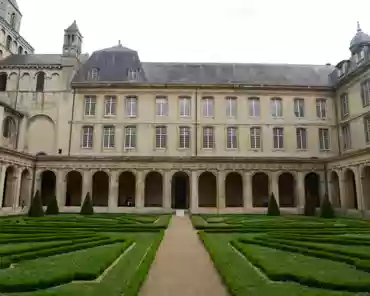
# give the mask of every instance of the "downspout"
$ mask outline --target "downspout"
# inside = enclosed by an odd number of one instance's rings
[[[198,155],[198,90],[196,87],[195,92],[195,126],[195,145],[195,152],[194,154],[196,158]]]
[[[74,118],[75,101],[76,90],[77,89],[73,88],[73,94],[72,111],[70,125],[69,137],[68,152],[68,156],[70,156],[71,150],[72,131],[73,124]]]
[[[335,96],[334,101],[335,118],[335,122],[337,129],[337,139],[338,149],[339,156],[342,155],[342,152],[340,140],[340,132],[339,117],[338,112],[337,99]]]
[[[15,104],[14,109],[17,110],[17,106],[19,90],[20,82],[20,70],[21,70],[19,67],[18,72],[18,78],[17,82],[16,91]],[[20,134],[20,125],[18,122],[17,129],[17,134],[15,146],[15,149],[18,149],[19,138]]]

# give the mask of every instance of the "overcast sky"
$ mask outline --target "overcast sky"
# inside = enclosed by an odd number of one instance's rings
[[[296,0],[157,0],[106,0],[102,1],[80,0],[17,0],[23,15],[21,34],[35,49],[37,53],[60,53],[62,48],[64,29],[76,20],[84,38],[83,51],[91,53],[96,50],[116,45],[120,39],[123,45],[138,51],[142,61],[204,62],[250,62],[315,64],[336,63],[349,56],[349,42],[356,32],[356,24],[359,20],[363,31],[370,33],[370,0],[312,0],[308,1]]]

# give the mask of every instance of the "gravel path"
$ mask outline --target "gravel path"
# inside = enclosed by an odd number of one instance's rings
[[[146,280],[139,294],[141,296],[228,296],[227,290],[223,285],[219,276],[208,254],[193,228],[188,216],[182,217],[173,216],[157,253]]]

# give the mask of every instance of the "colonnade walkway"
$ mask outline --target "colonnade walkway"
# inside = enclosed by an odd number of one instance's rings
[[[181,217],[173,216],[169,226],[165,233],[163,240],[159,248],[146,280],[143,285],[139,295],[144,296],[191,296],[198,295],[227,296],[229,295],[218,274],[213,264],[209,255],[197,235],[197,231],[193,228],[188,216]]]

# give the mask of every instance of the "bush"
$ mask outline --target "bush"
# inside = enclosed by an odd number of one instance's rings
[[[270,216],[280,216],[280,210],[275,198],[274,194],[272,193],[269,199],[268,206],[268,210],[267,215]]]
[[[44,212],[41,197],[39,191],[37,190],[34,197],[31,202],[31,206],[30,206],[28,214],[29,217],[40,217],[44,216]]]
[[[315,216],[316,212],[316,208],[314,203],[311,199],[306,197],[305,201],[304,210],[304,215],[307,216]]]
[[[320,208],[320,216],[323,218],[334,218],[335,216],[335,214],[331,203],[329,199],[327,194],[325,194],[324,198],[322,201]]]
[[[57,196],[53,196],[49,201],[47,206],[46,215],[58,215],[59,213],[58,203],[56,197]]]
[[[81,209],[80,214],[83,215],[90,215],[94,214],[94,211],[92,201],[89,192],[87,193],[82,206]]]

